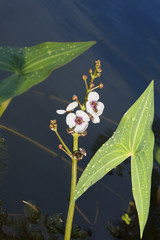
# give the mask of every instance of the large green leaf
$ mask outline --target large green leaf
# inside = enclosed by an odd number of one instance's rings
[[[110,171],[131,155],[131,165],[132,185],[132,189],[135,202],[137,209],[139,219],[140,227],[140,233],[142,238],[143,232],[148,216],[150,201],[151,177],[153,161],[153,156],[154,136],[152,130],[152,125],[154,113],[154,103],[153,80],[145,91],[140,97],[125,114],[122,119],[116,131],[113,135],[97,152],[93,157],[87,166],[79,180],[74,195],[73,201],[80,197],[89,187],[95,183]]]
[[[0,47],[0,69],[7,71],[15,73],[0,82],[0,104],[7,100],[16,96],[26,91],[32,87],[45,79],[50,75],[52,71],[64,65],[72,60],[88,49],[90,47],[96,43],[94,42],[85,42],[65,43],[47,42],[32,47],[18,48],[4,47]]]

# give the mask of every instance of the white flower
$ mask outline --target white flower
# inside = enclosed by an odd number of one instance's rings
[[[85,131],[87,128],[89,124],[90,119],[88,115],[88,114],[81,110],[77,110],[76,113],[77,114],[71,113],[69,113],[66,118],[66,123],[69,127],[70,128],[74,128],[75,133],[76,132],[80,132],[80,133]]]
[[[75,101],[71,103],[66,107],[66,110],[57,110],[55,111],[59,114],[63,114],[67,112],[69,112],[75,109],[78,105],[79,104]]]
[[[92,117],[92,122],[94,123],[98,123],[100,122],[100,118],[99,117],[103,112],[104,108],[104,104],[102,102],[98,102],[99,98],[99,94],[97,92],[93,91],[88,94],[88,101],[86,103],[86,110]]]

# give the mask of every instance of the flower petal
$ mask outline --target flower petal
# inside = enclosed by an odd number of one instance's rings
[[[99,94],[97,92],[93,91],[94,92],[90,92],[88,95],[88,101],[90,102],[94,101],[98,101],[99,97]]]
[[[84,121],[88,121],[86,122],[90,121],[90,119],[88,115],[88,114],[81,110],[77,110],[76,113],[77,116],[82,118],[83,120]]]
[[[96,114],[95,113],[95,111],[94,111],[92,106],[88,100],[86,103],[86,111],[92,115]]]
[[[74,129],[75,132],[84,132],[87,128],[89,124],[88,122],[84,122],[79,125],[76,125],[76,127]]]
[[[100,122],[100,118],[98,116],[94,115],[92,120],[93,124],[94,122],[95,124]]]
[[[98,113],[97,111],[97,116],[100,116],[103,112],[105,106],[104,105],[102,102],[97,102],[97,107]]]
[[[71,103],[66,107],[66,111],[68,111],[66,112],[74,110],[78,105],[79,104],[75,101]]]
[[[67,111],[63,110],[56,110],[56,113],[59,114],[63,114]]]
[[[76,115],[73,113],[69,113],[66,117],[66,124],[70,127],[68,128],[72,128],[76,125],[75,118],[76,120]]]

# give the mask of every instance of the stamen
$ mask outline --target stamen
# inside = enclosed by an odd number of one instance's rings
[[[98,103],[94,101],[90,102],[90,104],[94,111],[95,112],[97,113],[98,112],[97,107]]]
[[[83,121],[82,117],[76,117],[75,122],[77,122],[75,123],[79,125],[84,122]]]

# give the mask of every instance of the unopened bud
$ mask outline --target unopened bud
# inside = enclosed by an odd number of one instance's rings
[[[97,68],[97,72],[102,72],[102,69],[101,68]]]
[[[101,62],[102,61],[99,60],[95,61],[95,65],[96,67],[100,67],[101,66]]]
[[[73,95],[72,98],[73,100],[77,100],[79,98],[75,95]]]
[[[52,124],[49,125],[50,130],[54,131],[54,128]]]
[[[101,73],[99,71],[97,74],[97,77],[100,77],[101,75]]]
[[[88,71],[91,75],[92,73],[92,69],[89,69],[89,71]]]
[[[56,122],[56,120],[50,120],[51,125],[52,124],[55,124]]]
[[[101,89],[104,87],[103,83],[100,83],[99,86],[100,90]]]
[[[87,78],[87,75],[84,75],[82,76],[83,80],[87,80],[88,76]]]
[[[92,88],[96,85],[93,83],[92,83],[90,84],[90,88]]]
[[[63,146],[62,144],[59,144],[58,147],[60,150],[64,147]]]
[[[50,124],[49,127],[52,131],[56,131],[57,129],[57,125],[56,120],[50,120]]]

